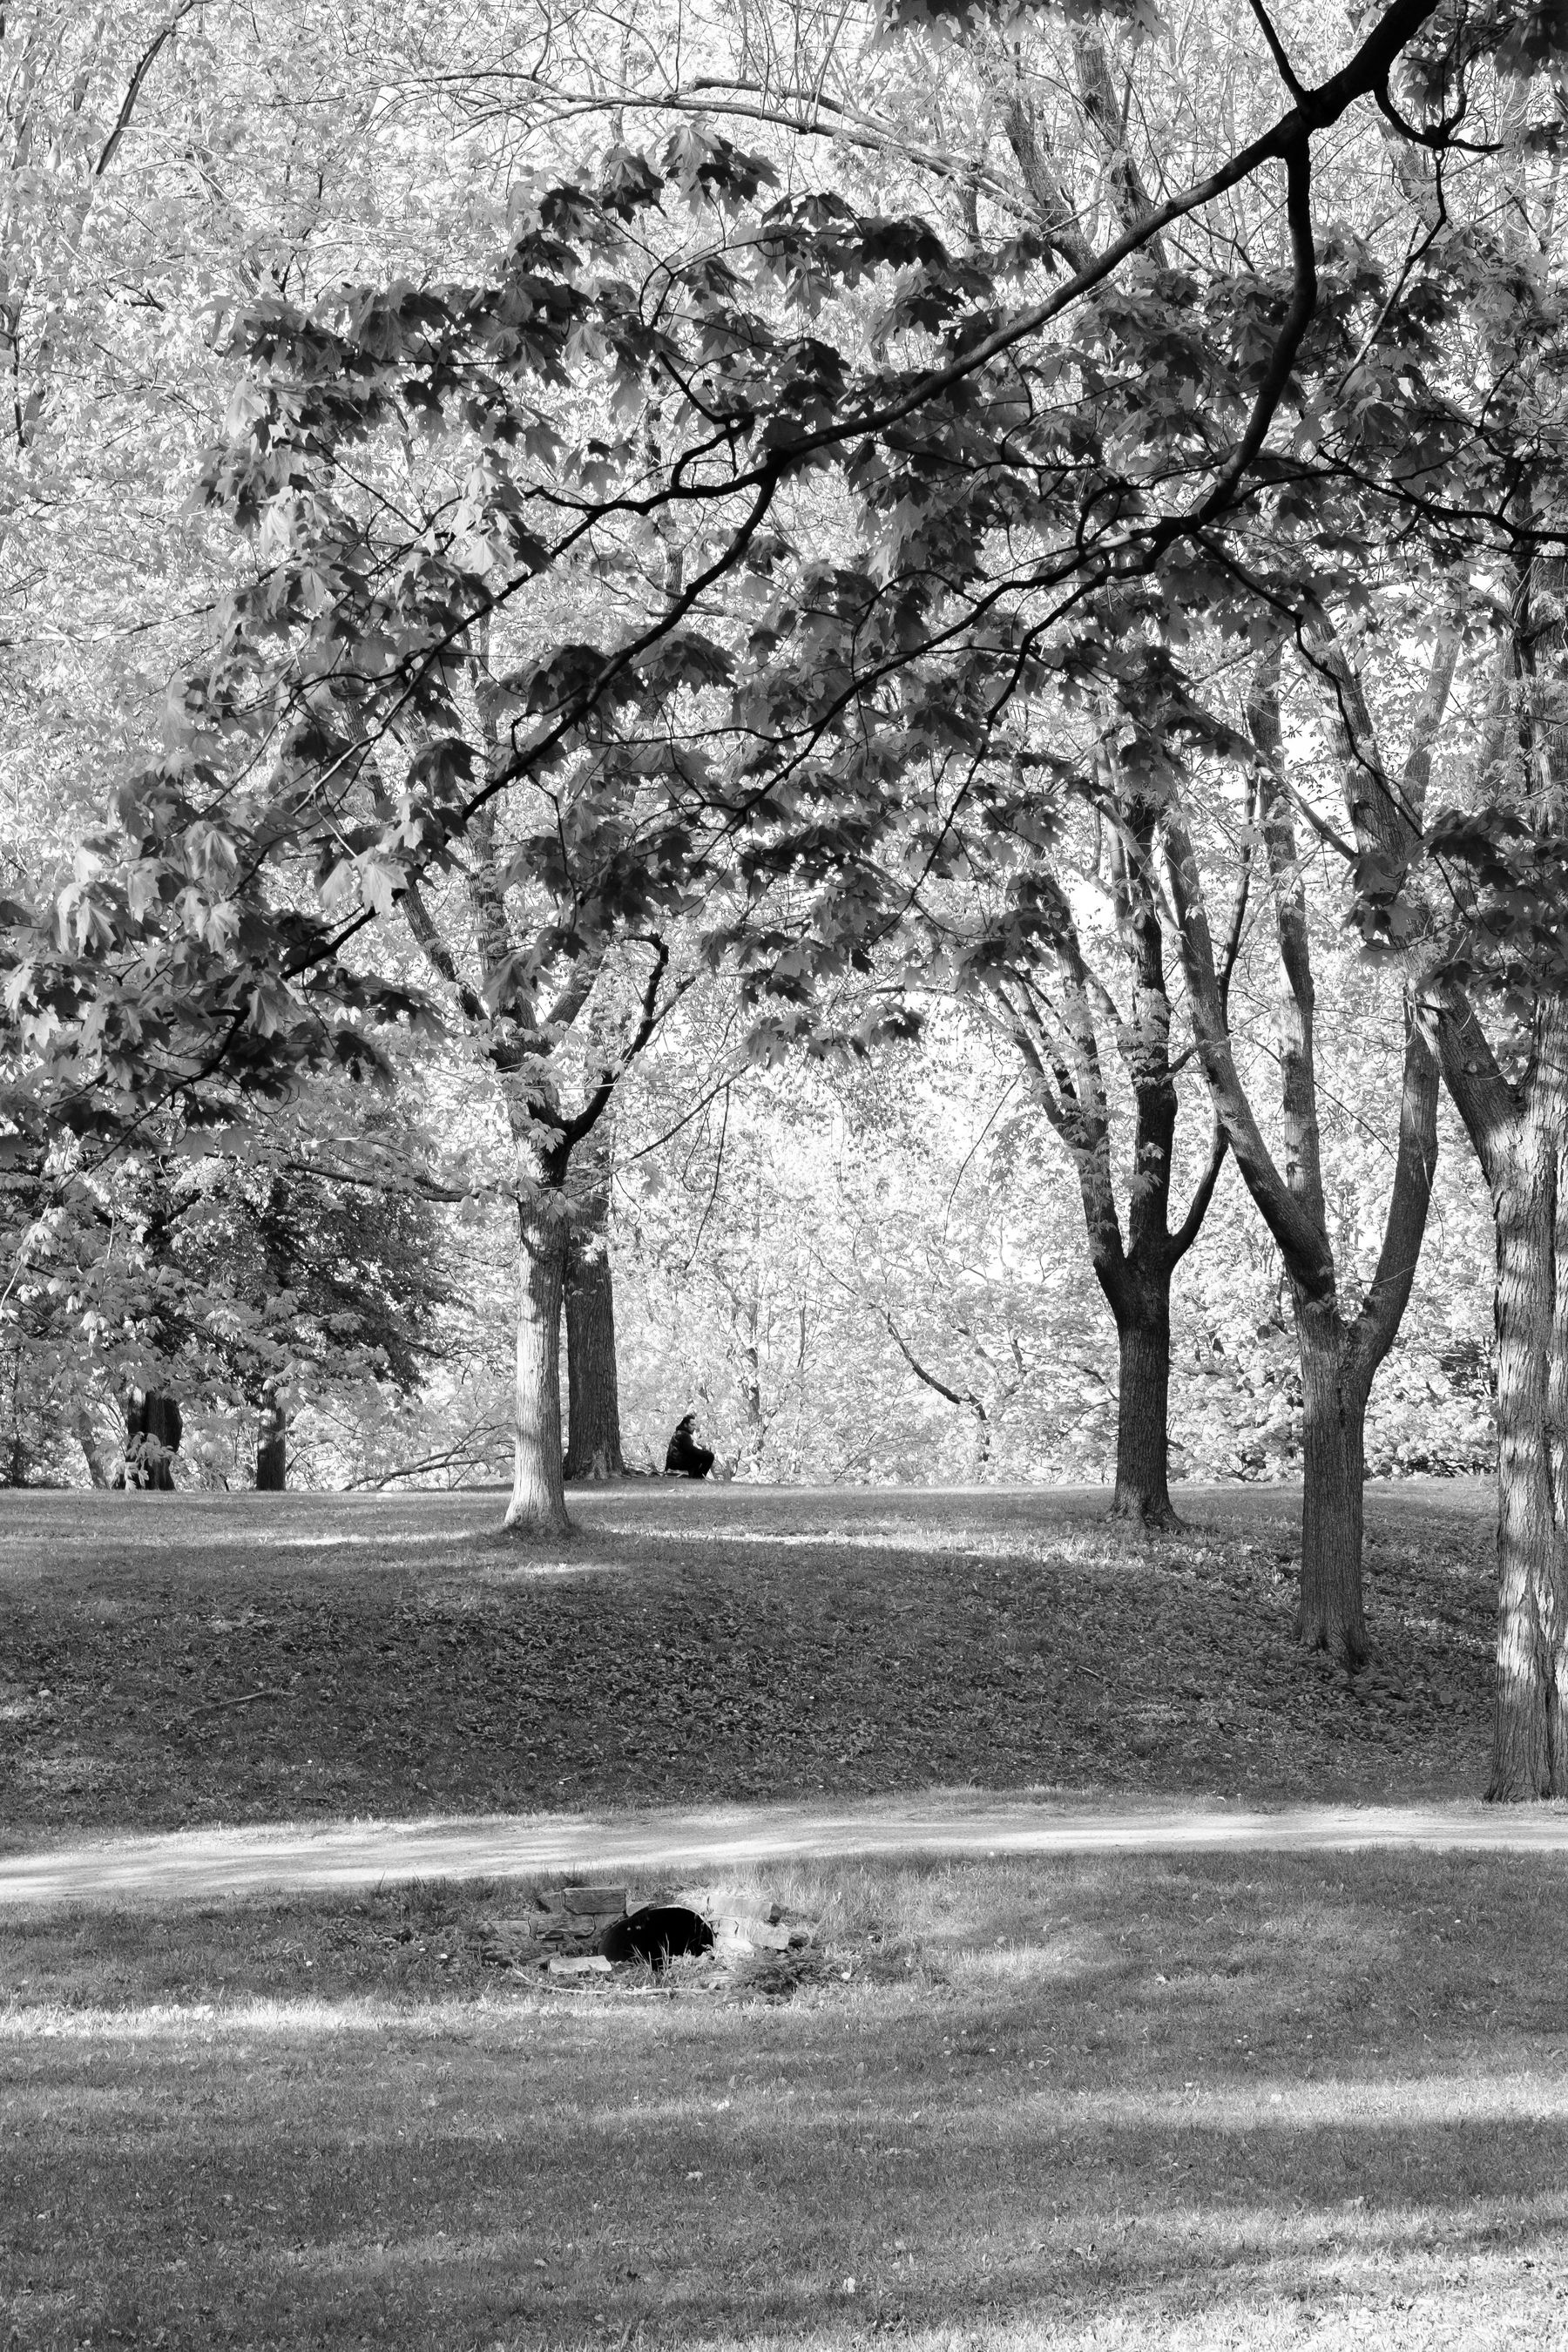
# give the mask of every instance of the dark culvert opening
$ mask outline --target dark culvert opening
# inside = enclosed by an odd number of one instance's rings
[[[641,1958],[658,1969],[669,1958],[700,1954],[711,1948],[714,1940],[711,1927],[700,1914],[680,1905],[658,1904],[647,1906],[613,1923],[600,1944],[603,1955],[614,1963]]]

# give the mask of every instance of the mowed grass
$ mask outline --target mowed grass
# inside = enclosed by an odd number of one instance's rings
[[[768,1490],[638,1482],[573,1496],[579,1532],[562,1545],[521,1544],[500,1532],[500,1496],[0,1495],[0,1844],[16,1849],[67,1830],[915,1790],[938,1786],[1243,1794],[1252,1799],[1475,1794],[1484,1783],[1494,1595],[1488,1498],[1471,1487],[1420,1482],[1369,1494],[1367,1579],[1373,1667],[1353,1685],[1292,1641],[1300,1503],[1294,1488],[1209,1490],[1183,1496],[1186,1532],[1149,1541],[1109,1525],[1104,1493]]]
[[[0,1923],[0,2238],[11,2345],[324,2346],[847,2345],[886,2333],[928,2347],[1466,2347],[1568,2341],[1568,1966],[1563,1932],[1568,1867],[1554,1859],[1366,1854],[792,1870],[752,1884],[818,1921],[813,1971],[785,2001],[703,1989],[702,1967],[582,1993],[479,1967],[469,1940],[476,1921],[522,1900],[519,1888],[418,1886],[366,1896]]]

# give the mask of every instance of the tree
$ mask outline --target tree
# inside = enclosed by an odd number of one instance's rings
[[[1568,1789],[1563,1616],[1568,1517],[1555,1451],[1562,1343],[1557,1328],[1558,1172],[1568,1140],[1568,1111],[1559,1076],[1563,997],[1562,570],[1568,427],[1552,353],[1563,279],[1558,192],[1562,122],[1560,60],[1555,107],[1542,113],[1523,76],[1501,77],[1471,130],[1472,163],[1457,191],[1447,158],[1404,152],[1394,163],[1413,258],[1398,347],[1419,362],[1396,375],[1391,361],[1355,388],[1368,418],[1363,468],[1378,493],[1366,510],[1408,570],[1415,548],[1445,582],[1481,690],[1447,781],[1451,799],[1421,834],[1384,822],[1383,838],[1360,844],[1356,877],[1365,928],[1389,954],[1425,961],[1445,1080],[1478,1156],[1491,1208],[1496,1248],[1499,1629],[1490,1796],[1510,1801]],[[1377,810],[1390,796],[1375,757],[1362,759],[1363,795]]]
[[[614,945],[621,841],[612,846],[610,875],[581,863],[525,893],[533,843],[498,845],[494,803],[479,811],[459,853],[470,908],[477,984],[466,978],[416,877],[406,877],[400,895],[408,925],[437,979],[447,983],[483,1064],[493,1073],[512,1149],[519,1237],[515,1385],[516,1467],[507,1524],[559,1534],[570,1525],[564,1502],[560,1348],[563,1312],[572,1317],[577,1342],[572,1363],[575,1437],[587,1458],[570,1466],[605,1475],[621,1467],[608,1265],[602,1251],[608,1182],[604,1129],[618,1084],[680,993],[662,936],[646,933],[642,971],[635,971],[626,944]],[[601,1001],[616,982],[615,962],[625,964],[626,1019],[606,1020]],[[561,973],[551,1002],[536,1013],[538,982],[554,965]],[[580,1081],[578,1108],[565,1108],[565,1089],[574,1075]],[[530,930],[520,929],[510,908],[521,904]],[[495,688],[488,669],[477,672],[481,688]]]
[[[289,1423],[295,1402],[321,1388],[372,1381],[407,1395],[437,1350],[436,1318],[447,1297],[441,1243],[431,1202],[409,1178],[418,1150],[390,1120],[370,1118],[357,1146],[357,1172],[342,1165],[343,1155],[316,1142],[282,1158],[276,1147],[244,1161],[214,1157],[190,1171],[202,1194],[199,1208],[183,1223],[178,1257],[186,1285],[207,1301],[205,1320],[215,1325],[220,1380],[250,1406],[256,1420],[255,1486],[278,1492],[287,1486]]]
[[[1013,756],[966,780],[967,814],[950,828],[963,859],[958,885],[921,894],[930,969],[976,1006],[1023,1059],[1029,1097],[1068,1152],[1077,1177],[1091,1265],[1117,1326],[1120,1367],[1113,1515],[1155,1528],[1177,1524],[1168,1484],[1172,1280],[1205,1220],[1226,1155],[1226,1130],[1216,1120],[1205,1163],[1192,1179],[1186,1209],[1171,1226],[1177,1163],[1178,1072],[1185,1059],[1168,987],[1154,847],[1163,825],[1161,797],[1128,772],[1141,766],[1142,745],[1101,739],[1078,756],[1044,747],[1042,722],[1032,713],[1012,740]],[[1125,1219],[1118,1202],[1115,1128],[1124,1107],[1105,1065],[1114,1051],[1131,1108]],[[1244,860],[1218,985],[1225,994],[1241,939],[1250,867]],[[1078,812],[1042,822],[1040,771],[1063,774]]]
[[[93,1483],[170,1487],[175,1454],[203,1465],[202,1425],[228,1419],[256,1432],[257,1484],[281,1486],[288,1421],[295,1408],[342,1402],[377,1386],[407,1394],[441,1345],[437,1321],[447,1302],[447,1250],[419,1139],[402,1119],[363,1112],[321,1088],[278,1121],[231,1128],[221,1144],[167,1124],[160,1139],[102,1167],[61,1168],[52,1186],[28,1181],[20,1204],[26,1222],[12,1234],[12,1296],[4,1318],[19,1391],[25,1380],[55,1423],[79,1440]],[[61,1473],[58,1446],[12,1412],[13,1479]]]
[[[1259,667],[1249,702],[1256,815],[1274,903],[1279,961],[1279,1077],[1285,1166],[1282,1171],[1268,1150],[1232,1054],[1225,983],[1229,961],[1215,968],[1197,861],[1184,818],[1173,808],[1165,820],[1173,915],[1188,982],[1194,1023],[1216,1110],[1249,1191],[1282,1253],[1294,1296],[1306,1415],[1301,1578],[1298,1631],[1307,1642],[1358,1664],[1366,1649],[1361,1577],[1364,1421],[1373,1377],[1392,1346],[1415,1278],[1436,1160],[1437,1066],[1430,1018],[1417,987],[1406,997],[1399,1139],[1377,1271],[1354,1313],[1343,1312],[1321,1168],[1311,955],[1293,809],[1281,757],[1278,657],[1271,653]],[[1378,756],[1365,725],[1342,761],[1351,821],[1371,842],[1380,824],[1396,826],[1395,853],[1418,834],[1426,767],[1453,673],[1453,643],[1439,650],[1399,787],[1372,799],[1362,784],[1363,764]],[[1339,678],[1348,698],[1355,683],[1341,663]]]
[[[1437,931],[1444,950],[1434,983],[1444,1077],[1473,1145],[1487,1188],[1496,1236],[1499,1631],[1489,1797],[1510,1801],[1568,1792],[1568,1656],[1563,1628],[1568,1591],[1568,1487],[1560,1434],[1568,1373],[1559,1264],[1568,1132],[1568,1017],[1561,941],[1565,883],[1562,567],[1535,556],[1515,571],[1512,594],[1496,617],[1497,671],[1469,793],[1439,815],[1415,854],[1373,878],[1370,919],[1385,939]]]

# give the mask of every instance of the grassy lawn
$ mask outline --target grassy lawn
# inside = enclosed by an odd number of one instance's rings
[[[1299,1502],[1294,1489],[1209,1490],[1185,1499],[1188,1532],[1152,1543],[1109,1528],[1103,1494],[706,1489],[656,1483],[574,1496],[581,1531],[555,1549],[522,1548],[498,1532],[499,1496],[184,1496],[7,1494],[0,1497],[0,1844],[14,1850],[65,1831],[295,1818],[902,1791],[940,1785],[1317,1798],[1475,1794],[1483,1786],[1493,1603],[1491,1540],[1484,1496],[1416,1483],[1369,1497],[1368,1595],[1375,1664],[1354,1685],[1291,1641]]]
[[[845,2345],[891,2333],[930,2347],[1479,2347],[1568,2340],[1568,1859],[1399,1853],[786,1867],[736,1886],[735,1909],[777,1901],[815,1924],[805,1955],[725,1972],[705,1959],[584,1987],[484,1963],[485,1927],[531,1899],[516,1882],[0,1917],[0,2330],[5,2346],[409,2346]],[[1297,1497],[1278,1489],[1188,1496],[1189,1531],[1152,1544],[1110,1529],[1100,1496],[699,1491],[653,1486],[578,1496],[579,1534],[542,1550],[498,1534],[499,1498],[0,1496],[0,1840],[13,1851],[68,1832],[215,1822],[984,1787],[1363,1799],[1476,1792],[1483,1779],[1492,1596],[1486,1499],[1471,1490],[1408,1487],[1368,1498],[1373,1669],[1352,1684],[1290,1640]]]
[[[522,1899],[517,1887],[414,1887],[367,1898],[0,1923],[0,2242],[10,2345],[483,2346],[847,2343],[890,2332],[931,2347],[1489,2347],[1568,2338],[1568,1971],[1562,1930],[1568,1866],[1505,1857],[1365,1855],[797,1870],[755,1885],[818,1922],[812,1969],[789,1998],[769,2000],[695,1963],[584,1992],[479,1966],[475,1925]]]

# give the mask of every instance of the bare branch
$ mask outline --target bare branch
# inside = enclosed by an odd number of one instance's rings
[[[131,123],[143,83],[158,56],[180,23],[198,6],[205,4],[204,0],[182,0],[166,24],[157,33],[139,60],[133,71],[118,116],[94,166],[93,179],[101,178],[117,152]]]

